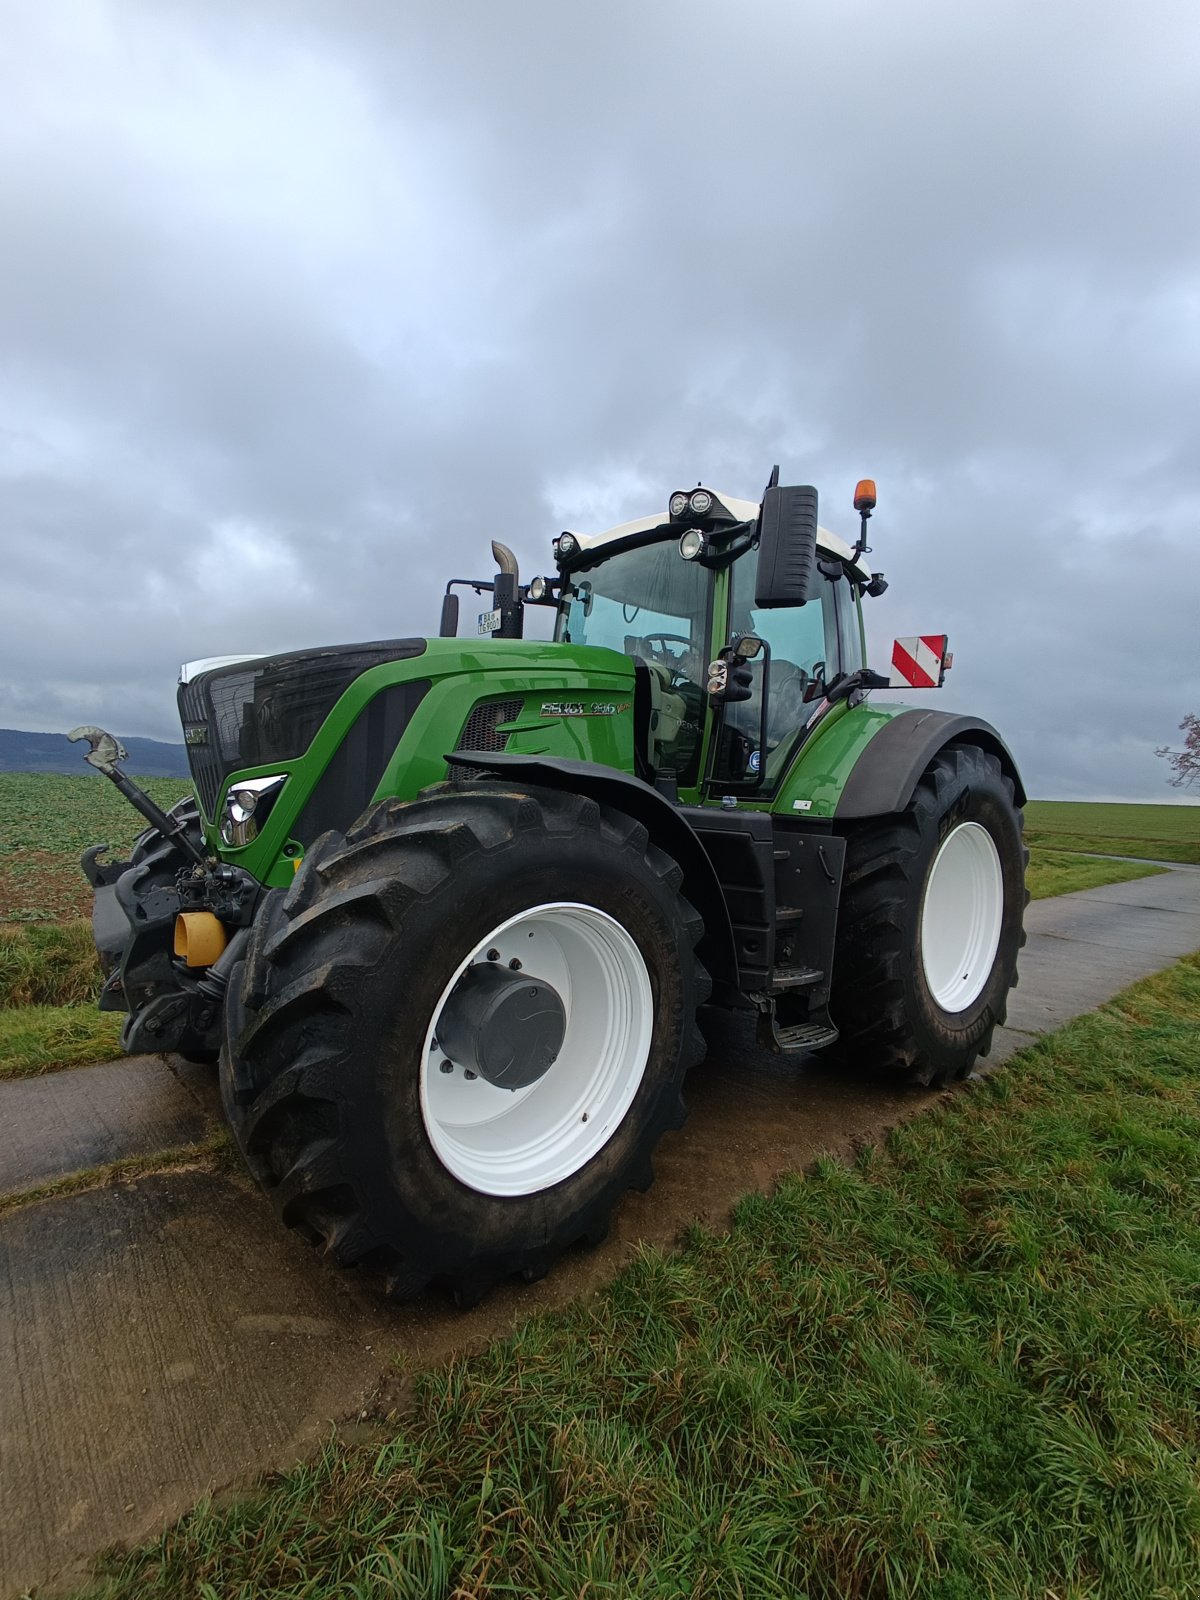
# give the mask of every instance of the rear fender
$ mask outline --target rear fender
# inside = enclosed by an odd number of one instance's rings
[[[834,811],[835,821],[839,822],[899,813],[908,805],[922,774],[938,751],[952,742],[977,746],[998,757],[1003,773],[1013,782],[1016,805],[1023,806],[1027,797],[1013,756],[995,729],[983,720],[941,711],[904,710],[880,726],[853,766]]]
[[[449,765],[482,769],[506,780],[581,793],[627,814],[645,826],[653,842],[674,859],[683,871],[682,893],[702,916],[705,930],[697,950],[717,987],[736,986],[738,969],[733,932],[723,891],[707,852],[686,818],[659,792],[641,780],[611,767],[573,760],[465,751],[446,755]]]

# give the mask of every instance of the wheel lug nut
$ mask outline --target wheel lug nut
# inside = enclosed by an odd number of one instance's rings
[[[519,958],[514,957],[509,962],[509,966],[511,970],[521,970],[522,966],[522,963]]]
[[[487,953],[487,959],[494,962],[500,959],[500,953],[498,949],[492,948]]]
[[[450,1074],[454,1071],[453,1063],[447,1059],[443,1059],[440,1064],[440,1071],[444,1074]]]
[[[476,1080],[478,1075],[473,1071],[467,1068],[464,1072],[465,1080],[472,1081]]]

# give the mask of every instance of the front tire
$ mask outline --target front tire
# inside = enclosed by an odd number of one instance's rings
[[[933,758],[904,813],[865,824],[849,837],[829,1010],[842,1035],[836,1053],[853,1066],[899,1071],[918,1084],[942,1084],[967,1076],[978,1057],[989,1054],[994,1029],[1005,1021],[1008,991],[1017,982],[1017,954],[1024,943],[1025,867],[1028,859],[1013,785],[995,756],[975,746],[950,746]]]
[[[682,1075],[704,1052],[695,1017],[709,983],[694,953],[702,919],[678,894],[681,871],[631,818],[580,796],[483,784],[434,791],[414,803],[383,802],[345,836],[327,834],[312,847],[290,889],[269,895],[255,924],[240,982],[231,986],[221,1084],[230,1121],[246,1160],[283,1217],[342,1265],[361,1264],[380,1271],[393,1298],[408,1298],[437,1281],[467,1304],[510,1273],[533,1280],[576,1240],[599,1240],[623,1191],[651,1183],[651,1153],[664,1131],[683,1122]],[[502,999],[528,977],[530,991],[547,985],[561,1004],[561,1028],[528,1071],[519,1058],[499,1068],[486,994],[462,1001],[474,979],[495,978]]]

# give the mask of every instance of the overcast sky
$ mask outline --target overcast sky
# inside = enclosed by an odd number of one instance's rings
[[[854,480],[878,479],[873,558],[893,587],[868,609],[873,665],[887,668],[893,634],[948,631],[957,661],[946,689],[921,703],[977,711],[1003,730],[1035,796],[1174,799],[1154,751],[1200,703],[1200,17],[1194,0],[966,3],[962,0],[503,0],[220,0],[0,3],[0,725],[57,732],[90,720],[122,733],[178,740],[173,688],[181,659],[434,631],[445,577],[490,572],[489,537],[512,544],[527,576],[547,566],[550,536],[658,511],[672,488],[699,480],[756,499],[771,466],[821,489],[823,523],[852,537]]]

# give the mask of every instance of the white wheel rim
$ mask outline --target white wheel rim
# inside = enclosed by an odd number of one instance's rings
[[[921,954],[925,979],[933,999],[945,1012],[963,1012],[979,997],[991,972],[1000,941],[1004,899],[1003,876],[999,854],[990,833],[978,823],[968,822],[955,827],[938,849],[927,880],[920,923]]]
[[[494,928],[460,962],[437,1002],[424,1041],[421,1077],[421,1108],[427,1135],[444,1166],[462,1183],[486,1195],[519,1196],[544,1190],[576,1173],[606,1145],[632,1103],[644,1075],[652,1035],[653,999],[646,963],[636,942],[623,926],[599,909],[569,901],[531,907]],[[461,1065],[443,1073],[444,1052],[435,1046],[438,1025],[451,992],[470,964],[487,961],[492,950],[505,967],[518,960],[522,971],[554,987],[565,1009],[565,1034],[557,1059],[540,1079],[516,1091],[490,1084],[481,1076],[468,1081]]]

